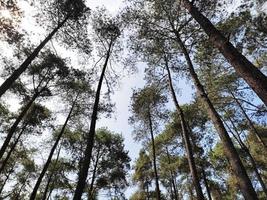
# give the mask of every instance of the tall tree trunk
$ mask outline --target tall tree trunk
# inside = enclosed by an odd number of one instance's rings
[[[47,160],[40,174],[32,192],[30,198],[30,200],[34,200],[36,196],[37,192],[42,180],[45,175],[46,172],[50,164],[54,153],[56,149],[61,138],[65,131],[65,129],[69,120],[71,117],[72,112],[75,106],[78,96],[78,94],[77,94],[75,99],[72,104],[71,108],[66,119],[62,128],[51,150]]]
[[[237,135],[237,137],[230,128],[228,125],[228,128],[236,139],[240,146],[246,153],[248,157],[252,167],[261,186],[266,197],[267,199],[267,189],[265,184],[262,178],[258,169],[258,166],[255,160],[251,154],[249,149],[245,144],[240,137],[240,135],[236,126],[234,122],[230,116],[229,119],[229,120],[232,125],[232,126],[234,130]],[[227,124],[226,122],[225,124]]]
[[[0,190],[0,194],[2,194],[2,192],[6,183],[8,180],[14,169],[14,166],[12,166],[11,170],[9,170],[8,174],[7,174],[5,179],[3,183],[4,184],[1,184]]]
[[[203,179],[206,189],[207,194],[208,196],[208,200],[212,200],[210,189],[208,183],[208,182],[205,171],[203,165],[201,167]]]
[[[193,182],[197,195],[198,200],[203,200],[205,199],[202,191],[200,182],[199,178],[197,174],[197,170],[193,154],[192,146],[190,142],[189,132],[185,119],[183,111],[180,106],[177,99],[173,85],[172,80],[171,73],[168,64],[167,58],[165,58],[165,64],[168,74],[169,85],[172,96],[176,109],[176,110],[180,117],[180,121],[182,129],[182,134],[184,142],[185,148],[186,148],[187,158],[190,170],[192,177]]]
[[[12,85],[19,77],[28,67],[31,63],[37,56],[38,54],[42,49],[51,39],[55,34],[66,22],[69,19],[70,15],[69,15],[60,23],[59,23],[57,27],[41,42],[35,49],[26,59],[20,66],[20,67],[13,72],[4,82],[0,87],[0,98]]]
[[[176,186],[175,179],[173,173],[173,172],[174,171],[170,170],[171,178],[171,184],[173,188],[174,194],[174,200],[178,200],[178,195]],[[171,163],[169,152],[168,147],[166,147],[166,152],[168,160],[168,164],[172,164]]]
[[[31,99],[23,109],[13,124],[11,128],[10,128],[6,138],[0,150],[0,160],[1,160],[7,148],[10,141],[16,130],[18,125],[26,114],[32,105],[33,103],[40,94],[42,91],[38,92],[36,92]]]
[[[255,92],[263,102],[267,105],[267,77],[255,66],[244,56],[238,51],[208,19],[193,5],[193,3],[188,0],[182,0],[184,6],[191,15],[199,24],[203,29],[209,37],[212,44],[217,47],[222,54],[235,69],[238,75],[242,77],[247,83]]]
[[[84,158],[81,164],[82,164],[78,177],[78,182],[76,187],[74,196],[73,200],[80,200],[86,184],[87,174],[88,176],[88,170],[90,165],[92,150],[94,144],[95,132],[98,110],[100,98],[101,89],[103,80],[110,56],[111,53],[112,43],[110,43],[109,46],[107,53],[105,62],[103,66],[102,72],[99,80],[95,97],[95,99],[92,116],[91,115],[90,129],[88,134],[86,150],[85,149]]]
[[[238,106],[245,117],[251,130],[255,135],[256,137],[263,146],[267,149],[267,146],[266,145],[260,136],[260,135],[257,130],[255,126],[254,125],[254,124],[247,114],[243,107],[239,101],[235,96],[233,92],[230,89],[229,91],[230,93],[233,98]]]
[[[248,176],[245,168],[241,161],[228,133],[225,128],[223,123],[218,113],[215,109],[204,89],[203,85],[200,82],[196,73],[192,62],[188,52],[180,37],[179,33],[175,31],[177,42],[181,49],[185,57],[188,66],[189,72],[192,78],[197,91],[198,96],[201,98],[207,110],[208,114],[214,125],[219,135],[224,147],[224,151],[229,161],[235,175],[238,181],[239,186],[242,193],[247,200],[258,200],[257,194],[254,189],[252,184]]]
[[[23,133],[26,128],[27,124],[25,124],[19,134],[13,145],[11,147],[8,153],[3,161],[1,166],[0,169],[0,174],[2,173],[5,167],[8,162],[8,161],[16,146],[19,141],[19,140]]]
[[[51,171],[50,175],[49,175],[47,183],[42,197],[42,200],[46,200],[46,198],[50,184],[54,175],[55,169],[54,167]],[[56,166],[59,158],[61,148],[60,146],[58,151],[56,160],[55,164]]]
[[[90,197],[89,199],[93,197],[94,182],[96,177],[96,173],[99,159],[100,151],[100,147],[97,151],[96,160],[94,165],[92,177],[89,189],[89,197]]]
[[[157,200],[161,200],[160,190],[159,183],[159,179],[157,170],[156,159],[156,155],[155,144],[154,137],[153,128],[152,121],[150,113],[149,114],[149,125],[151,138],[152,146],[153,162],[154,173],[155,177],[156,189],[156,194]]]

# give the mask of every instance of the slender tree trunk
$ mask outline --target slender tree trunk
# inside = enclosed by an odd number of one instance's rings
[[[33,96],[32,98],[23,109],[13,124],[11,128],[10,128],[6,138],[0,150],[0,160],[1,160],[7,148],[9,143],[17,128],[17,127],[32,105],[33,103],[40,94],[42,92],[36,92]]]
[[[94,182],[96,177],[96,173],[99,159],[100,149],[100,147],[97,151],[96,160],[94,166],[92,178],[89,189],[89,197],[92,198],[93,196]]]
[[[0,169],[0,174],[2,173],[5,167],[8,162],[8,161],[16,146],[19,141],[19,140],[23,133],[26,128],[27,124],[25,124],[19,134],[13,145],[11,147],[8,153],[3,161],[1,166]]]
[[[231,131],[233,135],[236,139],[242,149],[246,152],[252,167],[261,186],[266,197],[267,197],[267,189],[265,184],[262,178],[258,169],[258,166],[255,160],[251,154],[249,149],[244,143],[240,137],[239,134],[238,130],[235,124],[231,118],[229,116],[229,120],[232,125],[235,132],[236,132],[237,136]],[[229,125],[228,128],[230,128]]]
[[[227,132],[221,119],[218,113],[215,109],[204,89],[203,85],[201,84],[195,71],[193,64],[185,46],[180,38],[179,33],[176,32],[177,42],[181,49],[184,55],[189,68],[189,72],[192,78],[197,91],[198,96],[201,98],[207,110],[208,114],[214,125],[220,137],[224,147],[224,151],[229,161],[235,175],[238,181],[240,189],[246,200],[258,200],[257,194],[254,189],[252,184],[248,176],[245,168],[241,161],[228,133]]]
[[[172,83],[172,79],[170,70],[169,68],[167,59],[165,59],[167,71],[168,73],[169,85],[172,96],[176,109],[176,110],[180,117],[180,119],[182,130],[182,134],[184,142],[185,148],[186,148],[187,158],[190,170],[192,177],[193,182],[197,195],[198,200],[202,200],[205,199],[202,191],[200,181],[198,176],[195,162],[193,154],[192,146],[190,142],[189,133],[185,119],[183,111],[180,106],[177,99],[174,88]]]
[[[156,192],[157,200],[161,200],[160,190],[159,183],[159,179],[157,169],[156,160],[156,156],[155,143],[154,138],[152,121],[150,113],[149,114],[149,124],[151,139],[152,145],[153,161],[154,172],[155,178],[156,188]]]
[[[88,170],[90,165],[92,150],[94,143],[95,134],[95,130],[97,118],[101,90],[102,84],[109,59],[111,51],[112,45],[112,43],[109,44],[109,49],[108,49],[105,62],[103,66],[102,72],[99,80],[95,97],[95,99],[92,116],[91,115],[90,129],[88,134],[86,150],[85,149],[84,158],[81,164],[82,164],[78,177],[78,182],[76,187],[74,196],[73,200],[80,200],[86,184],[87,174],[88,176]]]
[[[208,182],[205,171],[203,166],[201,167],[203,179],[206,189],[208,197],[208,200],[212,200],[210,189],[208,183]]]
[[[243,107],[239,101],[235,96],[233,92],[229,90],[230,93],[233,98],[238,106],[245,117],[251,130],[255,135],[261,144],[267,149],[267,146],[266,145],[260,136],[260,135],[254,125],[254,124],[249,117]]]
[[[55,34],[66,22],[70,16],[69,14],[60,24],[59,22],[58,26],[44,39],[26,59],[20,66],[20,67],[13,72],[4,82],[0,87],[0,98],[12,85],[19,77],[28,67],[31,63],[37,56],[38,54],[42,49],[51,39]]]
[[[78,93],[72,105],[67,117],[61,130],[51,150],[47,160],[40,174],[32,192],[30,198],[30,200],[34,200],[36,196],[38,189],[47,170],[50,164],[54,153],[56,149],[61,138],[65,131],[65,129],[69,120],[71,117],[72,112],[75,106],[78,97]]]
[[[0,194],[2,194],[2,192],[6,183],[8,180],[13,171],[14,167],[13,165],[12,168],[8,173],[4,182],[3,181],[3,185],[2,183],[0,189]]]
[[[174,177],[173,172],[174,171],[170,170],[171,178],[171,184],[173,188],[174,194],[174,200],[178,200],[178,195],[175,181]],[[169,152],[168,147],[166,147],[166,152],[168,160],[168,164],[172,164],[171,163]]]
[[[255,66],[233,46],[213,24],[203,15],[201,13],[193,4],[193,3],[188,0],[182,0],[184,6],[195,20],[196,20],[209,37],[212,44],[217,47],[222,54],[235,69],[238,75],[242,77],[247,83],[255,92],[263,102],[267,105],[267,77]]]
[[[54,167],[51,171],[50,176],[49,174],[48,180],[46,185],[45,190],[43,194],[42,200],[46,200],[46,198],[50,184],[54,175],[55,168]],[[61,147],[60,147],[58,151],[56,160],[55,164],[56,166],[59,158]]]

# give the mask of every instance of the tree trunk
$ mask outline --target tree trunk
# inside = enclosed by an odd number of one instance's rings
[[[208,196],[208,200],[212,200],[210,189],[208,183],[208,182],[205,171],[203,165],[201,168],[203,177],[204,185],[205,183],[206,191]]]
[[[229,116],[229,120],[232,125],[235,132],[236,132],[237,136],[231,131],[233,135],[236,139],[242,149],[246,152],[249,159],[252,167],[261,186],[266,197],[267,197],[267,189],[265,184],[262,178],[258,169],[257,163],[256,162],[251,154],[249,149],[244,143],[240,137],[239,134],[238,130],[232,119]],[[230,128],[229,126],[228,128]]]
[[[9,171],[4,182],[3,181],[3,185],[2,183],[0,189],[0,194],[2,194],[2,192],[6,183],[8,180],[13,171],[14,167],[13,165],[10,171]]]
[[[175,181],[172,169],[170,172],[171,176],[171,184],[173,188],[174,196],[174,200],[178,200],[178,195]],[[168,149],[168,147],[166,147],[166,152],[168,160],[168,164],[171,164],[170,157]]]
[[[4,142],[0,150],[0,160],[1,160],[7,148],[10,141],[16,130],[18,125],[26,114],[28,110],[29,110],[33,103],[39,95],[40,95],[41,91],[35,93],[32,98],[23,109],[15,121],[10,129]]]
[[[11,147],[7,155],[3,161],[1,166],[0,169],[0,174],[2,173],[5,167],[8,162],[8,161],[16,146],[19,141],[19,140],[23,133],[26,128],[27,124],[25,124],[19,134],[13,145]]]
[[[260,136],[260,135],[254,125],[254,124],[249,117],[239,101],[235,96],[233,92],[229,90],[230,93],[233,98],[238,106],[245,117],[251,130],[255,135],[256,137],[263,146],[267,149],[267,146],[266,145]]]
[[[94,166],[92,178],[89,189],[88,193],[89,191],[89,197],[91,198],[89,198],[90,200],[93,196],[93,191],[94,187],[93,189],[95,179],[96,177],[96,173],[99,159],[100,149],[100,147],[97,151],[96,160]]]
[[[188,0],[182,0],[184,6],[195,20],[196,20],[206,33],[209,37],[212,44],[219,49],[219,50],[228,61],[235,69],[238,75],[244,79],[247,83],[255,92],[263,102],[267,105],[267,77],[255,66],[232,45],[223,35],[205,16],[201,14],[195,6]]]
[[[30,198],[30,200],[34,200],[36,196],[37,192],[37,191],[46,172],[50,164],[54,153],[56,149],[61,138],[65,131],[65,129],[69,120],[71,117],[72,112],[75,106],[78,97],[78,93],[72,105],[67,117],[61,130],[51,150],[47,160],[40,174],[32,192]]]
[[[201,98],[207,110],[208,114],[214,125],[219,135],[224,147],[224,151],[229,161],[235,175],[238,181],[240,189],[246,200],[258,200],[257,193],[256,193],[243,165],[229,135],[226,130],[222,121],[218,113],[215,109],[204,89],[203,85],[201,84],[195,71],[193,64],[185,46],[180,38],[179,33],[176,32],[177,42],[181,49],[185,57],[186,61],[188,65],[189,72],[192,78],[197,91],[197,95]]]
[[[20,67],[13,72],[4,82],[0,87],[0,98],[12,85],[19,77],[28,67],[31,63],[37,56],[38,54],[42,49],[50,40],[55,34],[65,23],[69,18],[71,16],[69,15],[60,23],[59,23],[57,27],[44,39],[26,59],[20,66]]]
[[[100,95],[102,84],[109,59],[111,51],[112,43],[109,43],[109,48],[107,52],[106,58],[102,71],[98,84],[96,93],[92,116],[91,117],[90,129],[88,134],[86,150],[85,149],[84,158],[81,164],[82,164],[78,177],[78,182],[76,187],[74,196],[73,200],[80,200],[86,184],[87,174],[88,176],[88,170],[90,165],[92,150],[94,144],[95,130],[97,118],[99,103],[100,99]]]
[[[182,134],[184,142],[185,148],[186,148],[187,158],[190,170],[192,177],[193,182],[197,195],[198,200],[203,200],[205,199],[202,191],[200,181],[198,176],[195,162],[193,154],[192,146],[190,142],[189,133],[185,119],[183,111],[180,106],[177,99],[174,88],[173,87],[171,73],[169,68],[167,59],[165,59],[167,71],[168,73],[169,85],[172,96],[176,109],[176,110],[180,117],[180,119],[182,130]]]
[[[43,194],[42,200],[46,200],[46,198],[50,184],[54,175],[55,168],[54,167],[51,171],[50,176],[49,174],[48,180],[46,185],[45,190]],[[61,147],[60,147],[58,151],[56,160],[55,164],[56,166],[59,158]]]
[[[154,138],[152,121],[150,113],[149,114],[149,124],[151,139],[152,145],[153,161],[153,165],[155,178],[156,188],[156,194],[157,200],[161,200],[160,190],[159,183],[159,179],[157,169],[156,160],[156,156],[155,143]]]

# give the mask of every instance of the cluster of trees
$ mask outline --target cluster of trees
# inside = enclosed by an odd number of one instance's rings
[[[267,198],[267,130],[266,126],[267,100],[267,78],[263,71],[266,61],[267,16],[257,11],[262,2],[258,0],[243,0],[232,14],[229,10],[232,1],[156,0],[127,0],[125,6],[116,17],[110,16],[104,7],[94,11],[87,7],[85,0],[26,1],[39,12],[34,18],[47,34],[40,43],[35,43],[32,35],[19,26],[25,15],[20,9],[20,1],[1,1],[1,9],[7,13],[0,19],[1,35],[1,44],[12,50],[11,56],[2,52],[1,60],[3,81],[0,87],[1,146],[0,151],[0,198],[5,199],[98,199],[104,193],[109,194],[104,198],[113,199],[125,199],[125,191],[128,186],[136,185],[138,189],[129,199],[135,200],[156,199],[199,199],[243,199],[254,200]],[[132,71],[135,63],[146,63],[145,76],[146,84],[143,88],[134,90],[131,100],[129,122],[133,127],[134,140],[142,142],[143,146],[134,164],[131,181],[127,179],[130,169],[130,160],[122,136],[105,128],[96,129],[98,116],[103,115],[109,117],[115,107],[109,99],[120,76],[118,65],[122,65],[127,70]],[[178,96],[179,79],[186,79],[193,89],[194,95],[189,104],[181,104]],[[63,50],[75,56],[77,62],[62,57]],[[15,98],[18,103],[18,108],[12,110],[10,104]],[[60,47],[61,51],[56,50],[55,46]]]

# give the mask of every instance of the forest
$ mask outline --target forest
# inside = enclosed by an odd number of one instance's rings
[[[7,200],[208,200],[267,200],[267,3],[263,0],[226,0],[220,1],[196,0],[103,0],[99,1],[81,0],[0,0],[0,199]]]

